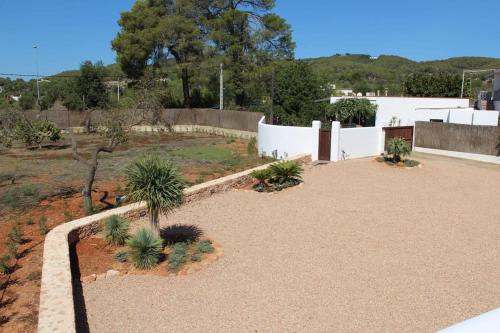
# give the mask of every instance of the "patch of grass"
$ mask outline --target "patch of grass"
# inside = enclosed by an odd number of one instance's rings
[[[17,253],[18,248],[18,244],[17,244],[11,240],[10,240],[6,242],[7,252],[8,250],[8,256],[11,258],[18,258],[18,251]]]
[[[219,147],[201,147],[197,146],[195,147],[189,147],[177,150],[171,151],[172,155],[178,156],[195,160],[199,160],[216,161],[222,162],[233,159],[233,152],[231,149]]]
[[[415,167],[419,165],[420,163],[421,162],[409,159],[405,159],[404,164],[407,167]]]
[[[193,254],[191,257],[191,261],[194,262],[200,262],[202,258],[201,254],[197,253]]]
[[[18,188],[13,188],[8,190],[4,193],[4,194],[1,199],[1,202],[7,207],[11,209],[15,209],[20,207],[22,203],[22,199],[21,194]]]
[[[32,218],[28,218],[26,221],[26,225],[33,225],[34,223],[33,219]]]
[[[104,234],[106,239],[110,244],[117,245],[123,245],[129,236],[129,222],[125,218],[115,215],[114,215],[104,220]]]
[[[23,242],[23,238],[24,234],[21,228],[17,225],[16,224],[11,230],[8,235],[8,238],[13,242],[17,244],[21,244]]]
[[[25,183],[27,184],[23,184],[20,188],[20,190],[23,196],[38,196],[39,192],[39,190],[37,186],[33,184],[29,183]]]
[[[119,262],[127,262],[128,260],[128,253],[125,251],[120,251],[115,254],[114,253],[113,259]]]
[[[6,255],[4,255],[0,257],[0,274],[5,275],[9,274],[11,272],[11,268],[9,264],[10,256]]]
[[[249,156],[257,156],[258,154],[257,141],[255,137],[254,137],[250,139],[247,145],[247,152]]]
[[[134,267],[141,269],[151,269],[157,265],[162,255],[162,247],[163,241],[149,230],[142,228],[134,236],[126,241],[129,248],[128,256]]]
[[[28,275],[26,279],[29,281],[39,280],[41,278],[42,274],[42,272],[40,271],[36,271],[32,272]]]
[[[42,216],[39,220],[38,224],[39,228],[40,235],[46,235],[48,232],[47,222],[47,218],[44,216]]]
[[[73,220],[73,216],[72,213],[66,210],[62,213],[64,214],[64,218],[65,222],[68,222]]]
[[[235,142],[235,139],[233,138],[231,138],[227,140],[226,143],[227,144],[231,144]]]

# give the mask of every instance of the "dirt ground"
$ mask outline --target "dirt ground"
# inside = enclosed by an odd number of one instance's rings
[[[89,332],[273,332],[433,332],[500,306],[500,264],[500,223],[500,166],[419,154],[412,157],[423,162],[422,168],[405,169],[388,166],[368,158],[308,167],[301,185],[281,192],[268,194],[241,190],[234,190],[182,207],[163,221],[164,225],[179,223],[195,223],[224,247],[224,255],[214,264],[195,274],[172,278],[153,276],[134,276],[114,277],[83,286],[84,303],[80,305],[86,312]]]
[[[40,220],[46,220],[48,230],[64,222],[84,216],[81,197],[82,177],[85,171],[83,167],[72,159],[68,137],[58,145],[38,150],[27,150],[21,147],[0,151],[0,256],[6,253],[6,240],[9,232],[16,223],[24,231],[24,240],[18,249],[19,259],[9,261],[16,268],[12,274],[0,277],[0,331],[11,332],[32,332],[36,330],[44,235],[40,233]],[[156,153],[168,156],[179,168],[186,181],[193,184],[216,178],[261,164],[270,162],[247,155],[247,141],[200,134],[134,134],[127,144],[122,145],[112,154],[101,153],[93,197],[96,206],[104,207],[98,200],[107,191],[109,201],[113,204],[115,195],[122,194],[124,189],[123,170],[132,160],[147,152]],[[83,154],[89,156],[93,146],[102,140],[96,135],[78,135],[79,148]],[[10,176],[16,175],[15,183],[11,185]]]

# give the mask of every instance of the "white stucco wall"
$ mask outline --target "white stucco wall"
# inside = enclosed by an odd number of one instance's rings
[[[385,136],[381,127],[366,127],[364,128],[348,128],[340,129],[339,144],[339,155],[341,159],[345,151],[345,158],[349,159],[381,155],[384,149],[384,140]]]
[[[264,123],[266,117],[262,117],[258,125],[258,150],[260,155],[272,156],[273,151],[277,150],[277,155],[279,159],[302,154],[311,154],[313,161],[318,159],[319,129],[321,125],[321,121],[313,122],[314,127],[303,127],[287,126],[269,125]]]
[[[463,110],[459,110],[453,109],[455,110],[450,110],[449,117],[449,123],[470,125],[472,124],[473,112],[472,110],[466,110],[468,111]]]
[[[498,121],[500,112],[498,111],[486,111],[478,110],[480,111],[475,110],[473,116],[473,125],[483,125],[494,126],[498,126]]]
[[[440,119],[444,121],[442,122],[448,122],[449,120],[449,115],[450,109],[416,109],[415,112],[415,121],[429,121],[432,119]]]
[[[375,126],[383,127],[388,125],[392,118],[395,117],[401,120],[401,126],[414,125],[416,118],[416,109],[444,109],[465,108],[469,107],[469,99],[451,98],[428,98],[406,97],[362,97],[366,98],[378,106]],[[331,97],[330,101],[332,104],[343,97]]]

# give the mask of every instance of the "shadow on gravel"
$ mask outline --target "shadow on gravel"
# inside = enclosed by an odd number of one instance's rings
[[[73,280],[72,279],[73,296],[75,313],[76,327],[76,332],[81,333],[89,333],[89,328],[85,303],[82,285],[80,281],[80,277],[79,264],[75,246],[71,244],[70,249],[70,257],[71,269]]]

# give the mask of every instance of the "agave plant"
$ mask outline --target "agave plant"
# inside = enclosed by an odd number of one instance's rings
[[[270,169],[268,168],[265,169],[255,170],[251,172],[251,176],[259,181],[259,185],[263,186],[267,186],[266,185],[265,181],[271,177],[272,175],[272,173]]]
[[[123,245],[127,239],[129,235],[129,223],[126,219],[116,215],[112,215],[104,221],[104,234],[106,239],[110,244],[117,245]]]
[[[145,201],[149,212],[151,228],[156,235],[160,234],[159,223],[159,216],[160,212],[166,215],[183,202],[183,191],[186,186],[176,169],[169,160],[154,155],[150,155],[141,158],[134,162],[126,170],[126,174],[127,184],[126,189],[131,199],[135,201]]]
[[[129,248],[128,253],[128,259],[136,268],[143,269],[150,269],[156,266],[158,263],[162,254],[163,245],[163,241],[150,230],[142,228],[131,238],[126,242]]]
[[[297,182],[302,179],[301,174],[303,172],[303,168],[295,161],[282,161],[273,164],[268,168],[272,171],[273,178],[278,184],[282,184],[290,182]]]
[[[411,148],[410,146],[404,138],[398,137],[396,137],[391,139],[388,143],[388,148],[387,146],[388,153],[392,155],[393,163],[397,163],[401,161],[401,157],[403,157],[410,154],[411,152]]]

